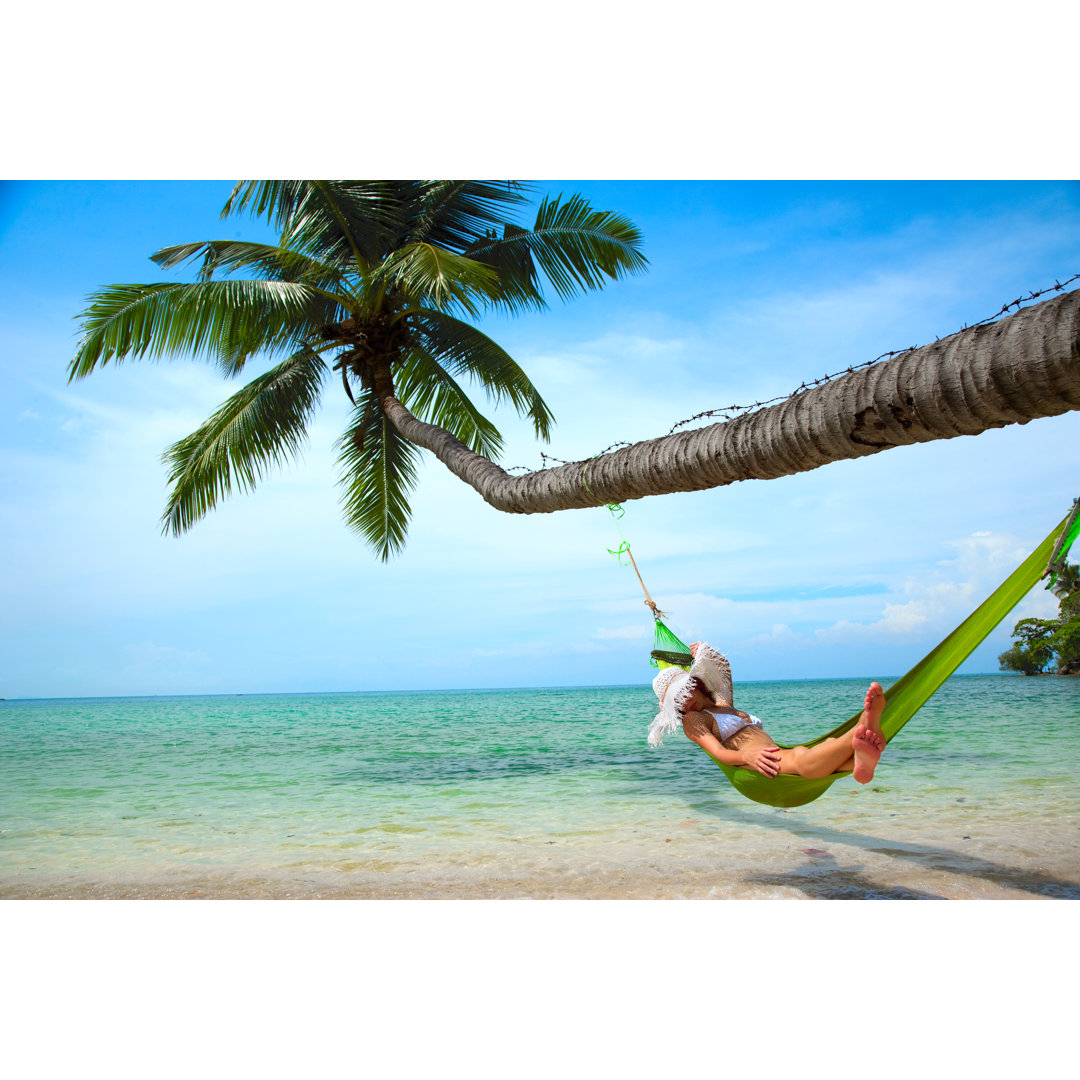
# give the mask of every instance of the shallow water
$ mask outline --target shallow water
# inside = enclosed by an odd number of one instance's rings
[[[0,757],[3,815],[0,833],[0,897],[187,897],[1080,898],[1080,795],[1073,775],[1080,748],[1080,679],[971,676],[952,679],[890,745],[872,785],[840,780],[817,802],[790,811],[758,806],[735,793],[709,758],[680,736],[654,751],[643,741],[655,700],[648,686],[401,694],[353,694],[0,701]],[[854,713],[866,689],[863,680],[740,683],[737,704],[763,718],[770,734],[786,743],[820,734]]]

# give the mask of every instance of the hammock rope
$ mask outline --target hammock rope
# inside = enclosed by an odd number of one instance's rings
[[[653,650],[650,661],[653,666],[663,667],[675,664],[689,664],[692,659],[687,646],[663,624],[663,619],[668,617],[653,600],[638,568],[629,543],[623,534],[619,521],[625,514],[625,509],[618,503],[603,504],[597,499],[598,505],[604,505],[611,515],[622,541],[617,549],[607,549],[610,554],[616,557],[620,564],[624,566],[623,555],[627,558],[635,573],[645,596],[645,603],[652,613],[655,625]],[[582,481],[586,489],[593,498],[597,498],[589,486],[586,475],[589,462],[585,462],[582,472]]]

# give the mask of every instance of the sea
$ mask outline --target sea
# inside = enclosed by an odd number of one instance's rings
[[[401,692],[14,700],[0,702],[0,897],[11,899],[790,899],[1080,899],[1080,678],[979,675],[953,677],[889,745],[870,785],[840,779],[822,798],[801,808],[777,809],[746,801],[709,758],[679,734],[654,750],[644,737],[656,703],[649,685]],[[739,682],[735,703],[760,717],[775,740],[791,744],[824,733],[858,711],[868,680]]]

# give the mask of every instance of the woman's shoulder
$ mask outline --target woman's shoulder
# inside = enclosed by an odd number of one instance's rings
[[[682,724],[684,733],[692,740],[696,741],[700,737],[706,734],[718,736],[719,732],[715,715],[707,711],[687,711],[683,716]]]

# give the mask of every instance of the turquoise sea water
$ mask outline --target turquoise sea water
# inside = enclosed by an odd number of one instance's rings
[[[874,782],[862,788],[846,778],[807,807],[780,811],[743,800],[704,754],[679,735],[654,751],[644,741],[656,700],[648,686],[459,692],[131,698],[0,702],[0,897],[113,897],[1080,898],[1080,790],[1075,779],[1080,748],[1080,679],[971,676],[952,679],[888,747]],[[762,717],[770,734],[784,743],[818,735],[856,712],[867,683],[861,680],[737,684],[736,703]]]

